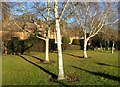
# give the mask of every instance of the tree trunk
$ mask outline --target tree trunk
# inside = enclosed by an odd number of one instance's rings
[[[101,44],[100,42],[101,51],[103,52],[102,42]]]
[[[49,37],[46,37],[46,54],[45,61],[48,62],[49,62]]]
[[[83,57],[85,58],[89,57],[87,55],[87,50],[86,52],[87,48],[87,41],[88,41],[86,36],[87,34],[86,35],[86,31],[85,29],[84,36],[84,53]]]
[[[47,4],[48,2],[47,7],[47,13],[48,11],[47,16],[47,28],[46,41],[46,56],[45,61],[48,62],[49,62],[49,43],[50,31],[50,26],[48,25],[50,25],[49,21],[50,11],[50,0],[48,0]]]
[[[107,42],[107,50],[109,50],[109,39]]]
[[[87,42],[88,41],[84,40],[84,58],[85,58],[89,57],[87,55],[87,50],[86,52],[87,48]]]
[[[106,41],[105,42],[105,51],[107,47]]]
[[[113,44],[111,53],[114,53],[114,48],[115,50],[114,45],[115,45],[113,40]]]
[[[63,80],[64,78],[63,64],[62,55],[61,42],[60,28],[59,20],[58,13],[58,2],[59,1],[55,0],[55,12],[56,24],[57,38],[57,43],[58,53],[59,67],[59,71],[58,80]]]

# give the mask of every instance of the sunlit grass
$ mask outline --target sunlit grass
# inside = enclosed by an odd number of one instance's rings
[[[50,61],[52,61],[52,63],[51,64],[47,64],[40,62],[41,61],[32,57],[33,56],[37,57],[41,59],[44,59],[45,55],[44,53],[36,52],[30,53],[27,55],[22,55],[23,57],[39,66],[40,66],[40,67],[38,67],[29,62],[18,56],[12,55],[3,55],[2,69],[3,75],[2,73],[3,79],[3,85],[117,85],[120,77],[118,77],[118,70],[120,70],[120,66],[118,64],[118,52],[116,52],[112,54],[109,52],[102,52],[104,53],[97,51],[88,51],[88,54],[89,58],[82,58],[83,51],[76,50],[74,51],[64,51],[63,53],[64,69],[65,77],[68,76],[75,76],[80,79],[78,80],[80,81],[70,82],[66,80],[58,82],[52,82],[50,81],[51,75],[45,72],[45,71],[39,68],[41,67],[45,69],[50,72],[56,75],[58,75],[58,62],[57,53],[50,53],[49,58],[50,56]]]

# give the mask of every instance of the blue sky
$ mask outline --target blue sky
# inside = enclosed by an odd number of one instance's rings
[[[26,2],[23,4],[27,4],[27,6],[23,6],[25,5],[22,6],[29,12],[36,12],[33,10],[36,10],[31,7],[35,5],[31,2]],[[11,9],[13,10],[13,14],[16,15],[20,15],[24,14],[24,11],[20,12],[14,10],[20,9],[23,10],[17,5],[13,7],[15,8]],[[69,23],[70,23],[74,22],[74,18],[70,18],[66,21]],[[104,8],[104,3],[101,2],[99,6],[100,6],[101,10]],[[39,19],[40,17],[41,19],[41,17],[37,15]],[[38,4],[41,6],[42,6],[42,4]]]
[[[12,7],[12,11],[14,15],[21,15],[25,13],[18,5],[15,5],[13,9]],[[29,12],[34,12],[35,9],[31,7],[35,5],[34,4],[30,2],[26,2],[22,4],[27,4],[27,6],[23,5],[22,7],[23,7]],[[21,12],[19,11],[16,10],[21,10]]]
[[[68,0],[71,2],[119,2],[119,0]],[[18,2],[16,1],[23,2],[44,2],[48,0],[4,0],[2,1],[9,2]],[[59,2],[63,2],[67,0],[58,0]],[[49,1],[54,2],[56,0],[51,0]]]

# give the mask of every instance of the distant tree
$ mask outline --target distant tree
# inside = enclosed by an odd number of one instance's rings
[[[57,38],[57,43],[58,51],[59,65],[59,71],[58,80],[62,80],[65,79],[64,76],[63,66],[62,55],[61,43],[61,39],[60,34],[61,36],[60,31],[60,21],[66,8],[68,4],[69,0],[67,0],[67,1],[64,5],[63,9],[61,11],[60,16],[58,13],[59,10],[58,5],[58,0],[55,0],[55,4],[53,5],[55,5],[54,9],[55,15],[55,20],[56,18],[55,22],[56,24]]]
[[[108,29],[107,33],[106,31],[108,37],[110,37],[109,40],[112,41],[111,52],[112,53],[114,53],[115,47],[116,42],[117,44],[118,36],[118,30],[111,28],[113,27],[108,27],[107,31]]]

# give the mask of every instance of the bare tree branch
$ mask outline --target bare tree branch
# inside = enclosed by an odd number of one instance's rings
[[[60,14],[59,18],[61,19],[62,16],[68,4],[69,0],[67,0],[67,1],[64,6],[61,13]]]
[[[35,35],[35,33],[33,33],[28,30],[24,29],[21,27],[15,22],[13,22],[17,27],[23,31],[27,32],[33,35]],[[43,40],[47,40],[45,38],[41,37],[40,38],[37,34],[36,36],[38,38]]]
[[[24,29],[21,27],[15,22],[13,22],[17,27],[23,31],[27,32],[33,35],[35,35],[35,34],[25,29]],[[37,36],[35,37],[39,38],[43,40],[47,40],[46,39],[42,37]]]

